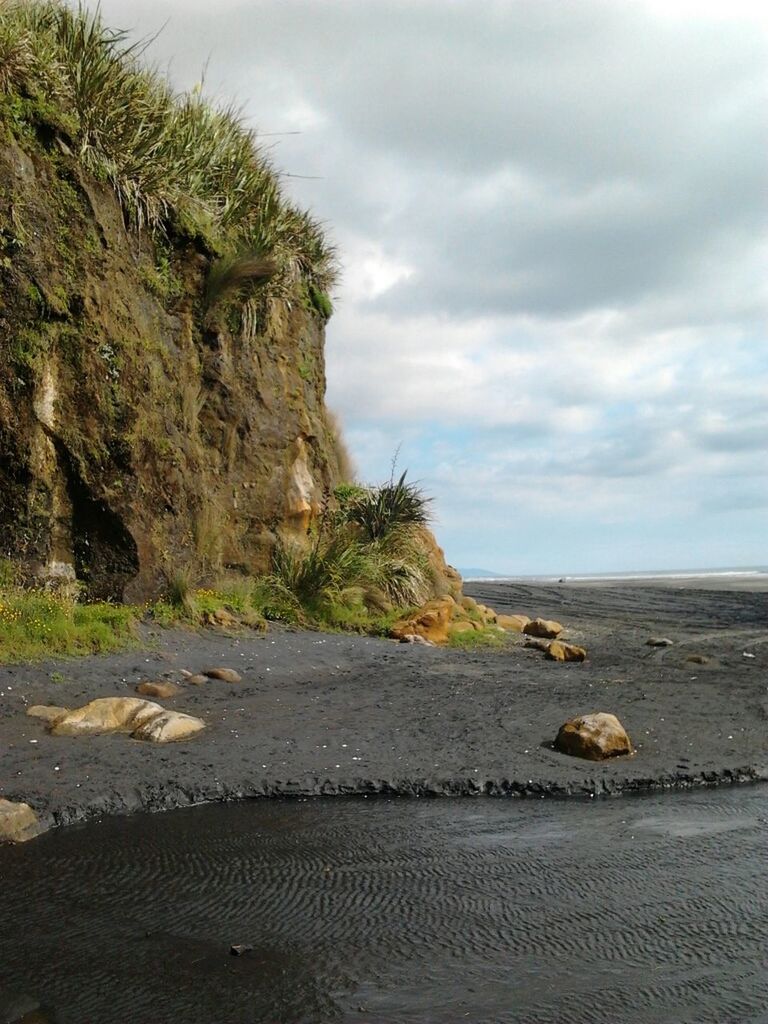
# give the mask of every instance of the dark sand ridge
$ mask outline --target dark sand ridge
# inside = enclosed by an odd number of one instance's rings
[[[591,795],[768,779],[768,595],[756,592],[620,585],[599,587],[472,584],[465,590],[499,610],[556,618],[566,624],[565,636],[588,647],[586,664],[553,664],[514,636],[512,649],[475,653],[423,647],[361,637],[273,629],[268,635],[235,637],[173,630],[146,637],[153,650],[0,669],[0,796],[29,802],[47,824],[65,823],[100,814],[163,809],[207,801],[270,795],[325,795],[349,793]],[[188,686],[165,706],[203,717],[209,728],[188,741],[158,747],[119,736],[49,737],[40,722],[24,716],[27,705],[46,703],[75,707],[99,696],[132,695],[137,681],[218,665],[234,666],[244,678],[238,685],[213,680],[203,687]],[[560,755],[548,747],[562,722],[573,715],[600,710],[617,714],[639,750],[635,756],[596,764]],[[675,646],[653,650],[644,643],[652,634],[670,636]],[[687,663],[690,653],[710,656],[708,665]]]

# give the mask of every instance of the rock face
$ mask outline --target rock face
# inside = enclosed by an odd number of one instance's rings
[[[169,711],[156,703],[138,698],[124,698],[114,697],[96,699],[80,708],[67,711],[53,718],[49,725],[49,731],[55,736],[73,736],[119,732],[130,734],[133,738],[163,743],[183,739],[203,729],[206,725],[202,720],[179,712]]]
[[[631,754],[633,750],[629,737],[620,722],[613,714],[598,712],[571,719],[561,726],[554,743],[555,749],[563,753],[591,760],[599,760]]]
[[[39,834],[40,828],[37,817],[28,804],[9,801],[0,797],[0,843],[4,842],[13,843],[25,842]]]
[[[89,176],[49,130],[0,129],[0,178],[5,184],[0,199],[0,549],[14,553],[26,578],[53,577],[67,584],[79,579],[89,597],[140,600],[158,595],[168,566],[230,565],[256,571],[266,569],[278,534],[301,535],[338,479],[338,445],[324,405],[324,314],[316,309],[302,285],[256,324],[237,308],[213,314],[204,299],[206,277],[214,256],[200,239],[179,234],[156,246],[149,235],[128,230],[113,191]]]
[[[522,632],[527,635],[542,638],[549,639],[557,637],[564,629],[563,625],[555,621],[537,618],[530,621],[523,626]]]

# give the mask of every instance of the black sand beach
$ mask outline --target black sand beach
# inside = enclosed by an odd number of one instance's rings
[[[701,589],[678,585],[544,586],[476,583],[465,590],[500,611],[556,618],[566,625],[565,636],[588,648],[586,664],[553,664],[514,634],[509,649],[476,653],[398,644],[385,640],[273,629],[266,635],[229,636],[173,630],[146,634],[147,651],[0,669],[0,796],[29,802],[48,826],[100,815],[162,809],[241,797],[361,794],[591,796],[768,779],[768,594],[758,591]],[[198,671],[213,665],[234,666],[244,677],[239,685],[213,681],[202,687],[188,686],[166,706],[203,717],[209,728],[189,741],[157,747],[118,736],[59,738],[47,735],[41,723],[24,716],[30,704],[79,705],[99,696],[131,695],[140,679],[181,678],[180,670]],[[549,746],[563,720],[589,711],[610,711],[621,719],[637,748],[636,756],[599,763],[582,761],[556,753]],[[649,635],[669,636],[674,645],[657,649],[645,645]],[[687,662],[689,655],[706,656],[706,665]]]

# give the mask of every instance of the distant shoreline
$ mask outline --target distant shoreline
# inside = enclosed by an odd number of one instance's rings
[[[611,574],[578,574],[558,576],[551,575],[531,576],[464,576],[464,582],[471,584],[512,584],[524,586],[542,586],[553,585],[582,587],[587,586],[609,587],[614,586],[647,586],[738,591],[756,592],[768,590],[768,570],[757,568],[751,569],[621,573]]]

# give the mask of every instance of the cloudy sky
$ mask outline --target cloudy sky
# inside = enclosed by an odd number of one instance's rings
[[[363,481],[386,479],[398,445],[399,465],[435,496],[436,530],[453,564],[512,573],[572,573],[768,564],[768,348],[766,341],[768,11],[762,0],[217,0],[101,0],[106,21],[144,35],[163,30],[149,52],[182,88],[204,79],[209,95],[237,102],[265,139],[290,191],[327,224],[341,251],[344,270],[328,332],[328,403],[340,413]]]

